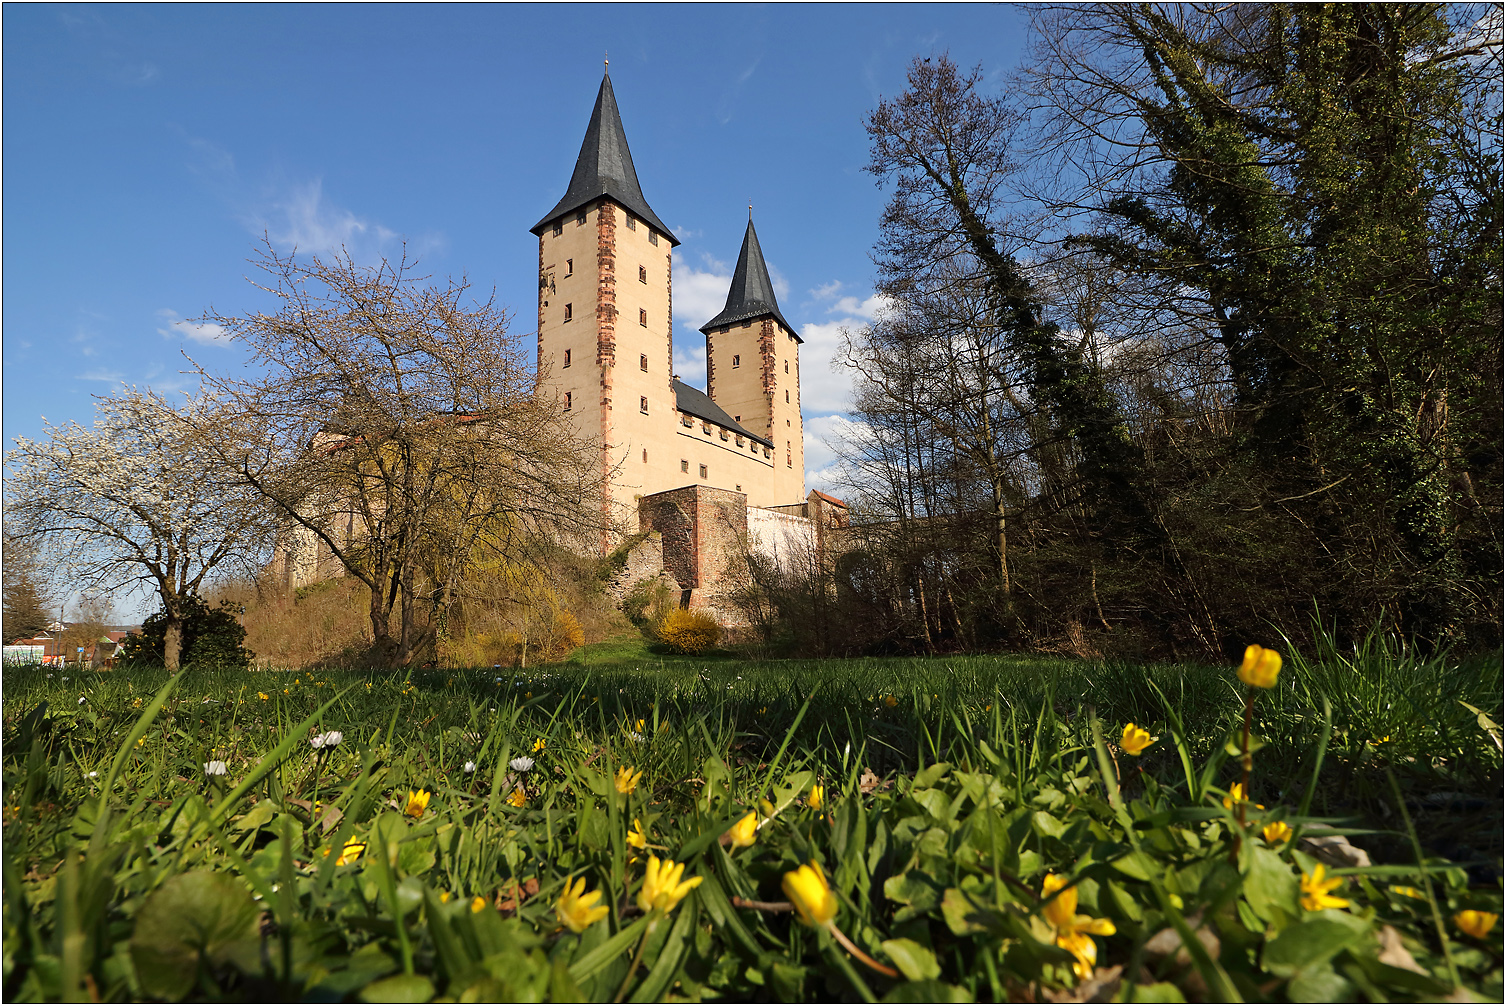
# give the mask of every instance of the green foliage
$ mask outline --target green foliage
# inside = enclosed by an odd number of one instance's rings
[[[655,626],[676,606],[677,600],[668,586],[659,578],[646,578],[633,584],[625,594],[621,603],[621,609],[631,623],[651,637]]]
[[[241,625],[235,605],[226,600],[213,609],[198,595],[188,595],[181,601],[183,616],[181,664],[233,667],[249,667],[255,655],[243,646],[247,630]],[[128,636],[122,646],[121,663],[158,665],[162,664],[167,618],[165,612],[159,611],[144,619],[141,631]]]
[[[1465,870],[1408,848],[1368,869],[1335,869],[1347,908],[1305,911],[1300,878],[1316,868],[1299,837],[1335,831],[1336,819],[1302,811],[1304,788],[1336,759],[1320,757],[1327,721],[1305,698],[1325,671],[1290,655],[1279,687],[1259,697],[1253,799],[1244,830],[1222,800],[1239,774],[1225,747],[1240,725],[1239,693],[1230,668],[1105,665],[1013,658],[736,663],[632,654],[617,643],[578,654],[584,661],[499,678],[488,668],[393,675],[204,669],[98,677],[78,696],[39,669],[6,669],[4,986],[10,1000],[103,998],[581,1000],[688,998],[959,1001],[1053,996],[1080,986],[1040,896],[1048,872],[1075,881],[1078,914],[1113,922],[1114,934],[1092,936],[1108,994],[1131,998],[1429,998],[1451,994],[1451,967],[1476,995],[1500,996],[1500,928],[1481,940],[1460,933],[1451,919],[1462,908],[1500,912],[1500,887],[1472,885]],[[858,949],[899,975],[884,977],[787,913],[748,906],[783,901],[782,875],[815,859],[837,895],[836,924]],[[647,852],[681,863],[702,882],[669,917],[655,922],[635,909]],[[1403,780],[1481,792],[1455,773],[1468,756],[1498,774],[1500,753],[1487,739],[1444,769],[1401,759],[1372,766]],[[1414,661],[1403,668],[1423,691],[1446,679],[1482,682],[1459,691],[1500,721],[1499,688],[1446,662]],[[610,913],[579,936],[562,927],[554,905],[571,879],[584,879]],[[1127,718],[1162,738],[1137,759],[1107,748]],[[723,846],[718,838],[750,810],[763,822],[750,848]],[[1332,734],[1365,730],[1370,703],[1336,706]],[[644,774],[631,794],[618,793],[612,775],[625,764]],[[1279,818],[1298,831],[1295,841],[1266,841],[1260,829]],[[404,815],[412,789],[433,792],[421,816]],[[1341,807],[1347,795],[1324,783],[1317,806]],[[309,737],[342,731],[340,743],[314,750]],[[227,763],[224,779],[202,772],[211,759]]]

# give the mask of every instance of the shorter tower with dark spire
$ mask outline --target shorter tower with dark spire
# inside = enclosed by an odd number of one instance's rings
[[[774,493],[780,501],[805,499],[800,391],[799,347],[804,341],[781,312],[749,209],[749,220],[724,309],[700,329],[706,338],[708,396],[742,425],[775,445]]]

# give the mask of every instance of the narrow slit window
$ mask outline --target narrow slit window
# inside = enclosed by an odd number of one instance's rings
[[[784,363],[784,371],[787,375],[789,372],[789,362],[787,359]]]
[[[573,259],[567,259],[566,262],[567,269],[566,272],[566,276],[570,276],[573,275]]]
[[[566,349],[564,353],[563,367],[567,368],[571,366],[572,356],[572,352],[570,349]]]
[[[646,267],[640,266],[638,271],[640,283],[646,284],[647,280]]]
[[[643,372],[648,370],[648,358],[646,354],[640,354],[640,368]]]
[[[643,463],[648,463],[648,453],[645,447],[642,452],[642,457]]]
[[[562,221],[555,221],[552,227],[552,236],[559,237],[562,233],[563,229],[563,225]]]
[[[651,244],[657,246],[659,242],[659,236],[657,232],[650,227],[649,234],[649,240]]]
[[[649,408],[648,398],[645,396],[641,396],[640,401],[640,411],[646,413],[648,412]]]
[[[572,408],[572,393],[566,391],[564,409],[569,412]]]
[[[790,402],[790,392],[786,389],[785,395],[785,399],[787,404],[791,403]]]
[[[567,322],[571,321],[573,316],[573,304],[567,303],[564,308],[564,321]]]
[[[646,309],[640,309],[639,316],[640,326],[647,327],[648,323],[648,318]]]
[[[689,472],[689,463],[687,459],[682,459],[681,464],[681,470],[684,474]]]
[[[704,480],[708,477],[707,466],[705,465],[699,465],[699,477]]]
[[[733,357],[732,366],[735,370],[740,367],[740,355],[736,354]]]
[[[626,221],[628,229],[636,230],[637,224],[636,218],[633,214],[629,213],[626,216]]]

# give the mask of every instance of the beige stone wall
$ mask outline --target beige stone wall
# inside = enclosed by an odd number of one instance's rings
[[[772,479],[765,492],[750,500],[750,505],[763,506],[795,502],[805,498],[802,427],[799,391],[799,341],[771,315],[714,329],[707,337],[708,396],[746,428],[771,440],[775,445]]]

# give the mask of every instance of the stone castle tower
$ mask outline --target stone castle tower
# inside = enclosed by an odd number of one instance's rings
[[[798,352],[802,339],[780,312],[751,217],[724,310],[705,325],[708,383],[706,394],[677,380],[672,363],[672,248],[679,243],[648,204],[636,174],[609,76],[604,75],[566,195],[530,230],[539,238],[538,362],[548,389],[559,397],[580,436],[600,444],[602,473],[607,477],[609,515],[630,529],[641,497],[694,485],[742,494],[751,507],[799,504],[805,499]]]

